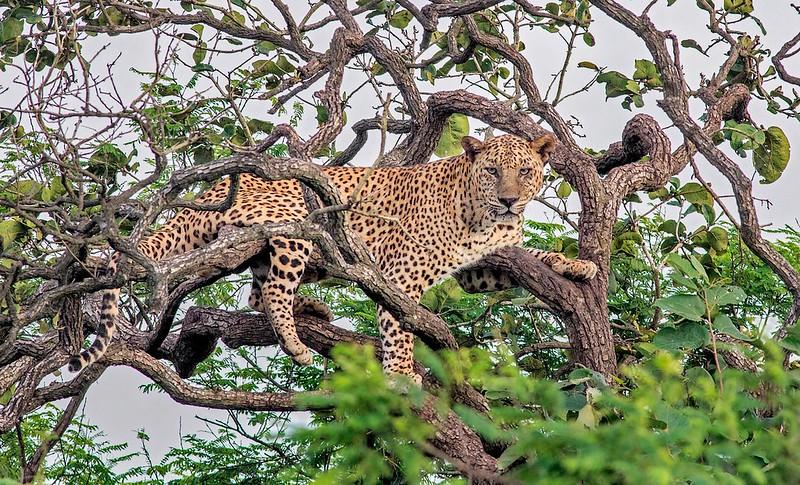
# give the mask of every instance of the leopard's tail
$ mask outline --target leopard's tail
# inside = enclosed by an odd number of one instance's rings
[[[188,228],[198,226],[196,211],[185,210],[169,221],[151,235],[142,238],[137,247],[143,256],[154,261],[159,261],[168,256],[183,253],[201,246],[207,241],[215,238],[218,225],[217,221],[210,221],[200,229],[195,229],[191,234]],[[100,317],[95,339],[91,346],[70,359],[68,368],[72,372],[78,372],[101,358],[106,351],[116,331],[119,309],[118,303],[120,292],[119,288],[113,288],[104,291],[102,295]],[[117,272],[123,253],[116,253],[110,258],[106,271],[107,276],[113,277]],[[211,195],[219,199],[224,199],[225,189],[223,184],[219,184],[223,189],[212,189]],[[216,200],[212,197],[200,196],[196,201]]]
[[[101,358],[107,349],[116,330],[116,321],[119,312],[118,307],[118,301],[120,290],[116,288],[105,290],[102,296],[101,304],[100,319],[96,333],[96,338],[90,347],[73,356],[69,362],[68,369],[72,372],[78,372],[91,364]],[[120,253],[116,253],[111,259],[107,268],[107,273],[110,277],[116,274],[120,257]]]

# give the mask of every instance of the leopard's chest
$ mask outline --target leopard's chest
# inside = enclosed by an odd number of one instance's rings
[[[464,234],[454,239],[454,243],[441,245],[438,249],[434,248],[427,253],[420,253],[406,257],[404,266],[415,275],[418,280],[423,282],[423,287],[426,289],[461,268],[469,265],[481,259],[499,248],[519,244],[522,238],[521,226],[513,226],[509,225],[505,227],[496,227],[491,232],[483,234]]]

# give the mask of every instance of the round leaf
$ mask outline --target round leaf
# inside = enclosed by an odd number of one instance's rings
[[[684,196],[687,201],[693,204],[700,205],[713,205],[713,198],[710,192],[703,187],[700,183],[690,182],[681,187],[680,194]]]
[[[396,28],[403,29],[407,27],[413,17],[410,11],[403,10],[394,14],[389,20],[389,25]]]
[[[706,308],[705,304],[698,296],[689,294],[678,294],[664,298],[660,298],[655,301],[655,305],[669,312],[690,320],[696,321],[700,321],[706,313]]]
[[[10,219],[0,222],[0,243],[2,243],[2,249],[5,250],[10,246],[12,242],[25,233],[26,227],[18,221],[14,219]]]
[[[735,338],[748,341],[753,339],[741,333],[737,327],[727,315],[723,314],[719,314],[714,319],[713,324],[713,328],[717,331]]]
[[[461,139],[469,134],[469,122],[467,117],[459,112],[450,116],[447,121],[441,137],[437,146],[433,153],[440,157],[447,157],[456,155],[461,152]]]
[[[23,31],[24,23],[22,20],[11,17],[0,23],[0,41],[5,42],[19,37]]]
[[[653,344],[662,349],[669,350],[694,349],[701,347],[707,342],[709,335],[706,327],[696,323],[687,323],[676,327],[666,327],[661,329],[653,338]]]
[[[566,181],[562,181],[558,186],[556,190],[556,193],[558,197],[563,199],[568,197],[572,192],[572,188],[570,184]]]
[[[763,177],[760,182],[766,184],[774,182],[781,176],[787,165],[790,157],[790,145],[787,137],[781,128],[774,126],[767,129],[764,143],[756,148],[753,153],[753,159],[754,165],[758,173]]]

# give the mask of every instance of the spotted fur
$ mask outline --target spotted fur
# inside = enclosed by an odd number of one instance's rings
[[[380,168],[370,172],[363,168],[337,167],[324,168],[324,173],[341,193],[343,200],[348,200],[365,177],[355,210],[347,214],[348,226],[362,238],[381,270],[412,298],[418,299],[425,290],[443,277],[500,247],[519,244],[522,236],[522,213],[526,205],[540,190],[543,182],[543,165],[554,149],[555,141],[549,134],[530,142],[508,134],[482,142],[470,137],[462,139],[463,155],[411,167]],[[308,213],[301,188],[296,180],[268,181],[243,173],[234,205],[224,212],[184,210],[153,234],[140,242],[139,248],[147,257],[157,260],[197,248],[216,238],[220,228],[226,225],[243,226],[268,222],[301,220]],[[311,278],[303,272],[313,246],[309,241],[277,237],[270,240],[264,257],[253,262],[251,268],[253,280],[249,303],[252,308],[269,314],[275,332],[284,351],[300,364],[312,363],[311,351],[297,338],[292,311],[307,305],[328,317],[328,311],[295,295],[298,284]],[[379,308],[379,327],[384,354],[383,367],[386,372],[404,374],[419,380],[413,371],[413,335],[402,330],[396,320],[385,310]],[[78,371],[101,357],[113,336],[119,290],[114,289],[103,294],[101,321],[94,344],[70,361],[70,370]],[[560,273],[576,279],[590,279],[597,273],[594,264],[587,261],[569,260],[557,253],[534,251],[534,255]],[[509,285],[503,276],[484,272],[469,272],[470,282],[463,282],[468,290],[483,291]],[[198,202],[209,203],[223,200],[228,192],[229,180],[221,182],[198,198]],[[108,268],[115,272],[119,259],[115,255]]]

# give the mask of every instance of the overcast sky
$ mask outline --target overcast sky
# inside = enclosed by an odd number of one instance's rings
[[[143,427],[153,439],[150,447],[154,460],[159,460],[167,449],[178,444],[180,434],[204,429],[205,425],[194,417],[195,415],[224,417],[224,413],[178,405],[160,393],[143,394],[137,387],[148,380],[129,368],[114,367],[108,370],[90,390],[86,399],[86,411],[90,421],[105,431],[112,442],[129,442],[136,448],[136,430]],[[588,95],[575,96],[560,104],[558,110],[565,118],[575,115],[583,125],[580,143],[585,146],[600,149],[619,139],[622,128],[633,114],[620,108],[620,98],[605,100],[603,86],[595,85]],[[650,58],[641,40],[626,30],[617,26],[596,9],[592,9],[594,22],[591,29],[597,44],[591,48],[579,42],[571,65],[584,60],[629,74],[633,72],[634,58]],[[140,78],[129,71],[132,64],[143,70],[154,70],[152,38],[148,33],[134,36],[98,37],[84,44],[86,50],[111,42],[103,58],[107,60],[121,52],[123,56],[115,68],[115,80],[119,86],[129,86],[131,98],[139,93]],[[761,222],[781,226],[785,224],[795,225],[798,205],[795,199],[800,169],[793,159],[782,178],[770,186],[755,185],[755,196],[771,199],[774,204],[770,210],[759,206]],[[681,39],[693,38],[704,46],[711,37],[705,27],[706,15],[696,9],[694,0],[679,0],[675,6],[667,8],[665,0],[652,9],[651,16],[659,29],[671,30]],[[557,36],[539,30],[522,33],[527,48],[524,53],[532,64],[537,82],[543,91],[563,62],[564,44]],[[757,13],[768,31],[764,45],[774,52],[796,33],[799,17],[789,5],[789,1],[774,0],[757,3]],[[710,74],[721,64],[722,50],[717,48],[710,59],[691,49],[681,49],[681,59],[690,85],[696,86],[701,73]],[[756,120],[766,126],[781,125],[796,152],[800,147],[800,124],[766,113],[758,101],[753,101],[750,110]],[[379,100],[370,98],[371,92],[365,89],[347,114],[350,120],[373,117]],[[592,77],[587,69],[573,69],[566,81],[565,92],[581,87]],[[671,124],[655,104],[660,95],[647,95],[644,111],[654,116],[664,126]],[[705,171],[718,193],[730,193],[729,185],[712,170]],[[378,151],[374,133],[359,162],[371,163]],[[265,115],[268,105],[262,100],[249,105],[248,109],[260,111],[260,118],[281,122],[287,121]],[[554,217],[546,209],[533,203],[527,215],[538,219]],[[337,147],[345,147],[352,137],[349,125],[337,141]],[[458,86],[457,81],[422,87],[427,90],[451,89]],[[311,114],[301,126],[307,136],[317,125]],[[9,96],[20,95],[13,90],[0,97],[0,107],[14,104]],[[347,74],[344,91],[351,91],[358,81],[354,75]],[[747,173],[753,172],[751,159],[741,159],[733,154]],[[624,5],[639,11],[647,2],[625,0]],[[800,62],[787,62],[787,69],[796,74],[800,73]],[[669,131],[674,147],[681,143],[674,128]],[[325,50],[325,38],[318,38],[315,50]],[[328,15],[326,9],[321,7],[314,17]],[[303,5],[296,8],[305,12],[305,2],[290,2]],[[682,174],[682,179],[689,180],[691,171]],[[698,159],[701,168],[707,168],[706,162]]]

